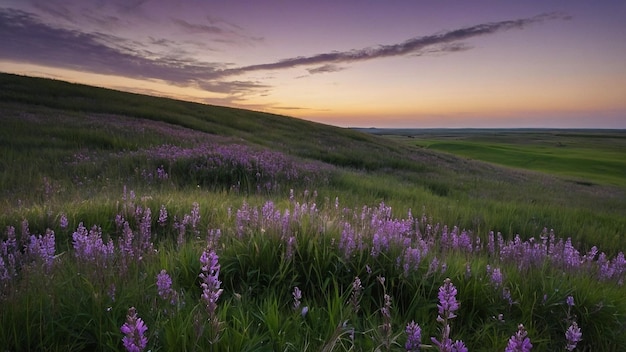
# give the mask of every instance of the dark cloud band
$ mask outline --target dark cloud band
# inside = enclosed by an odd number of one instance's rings
[[[271,87],[257,82],[237,80],[229,82],[228,77],[257,71],[289,69],[304,66],[311,66],[308,70],[309,74],[336,72],[346,69],[345,64],[398,56],[421,55],[458,52],[470,48],[463,41],[473,38],[524,27],[550,20],[570,18],[562,13],[543,14],[529,18],[488,23],[412,38],[400,43],[343,51],[335,51],[309,56],[299,56],[274,62],[226,69],[226,64],[201,62],[186,56],[159,56],[149,51],[149,43],[142,43],[100,32],[84,32],[74,29],[63,28],[46,23],[37,16],[27,12],[6,8],[0,8],[0,42],[4,43],[0,55],[0,59],[106,74],[120,75],[135,78],[164,80],[177,85],[193,85],[209,91],[229,94],[241,97],[248,92],[266,91]],[[220,34],[220,28],[213,26],[200,26],[177,20],[177,25],[189,30],[212,34]],[[150,38],[154,42],[174,48],[178,45],[173,42]]]
[[[411,55],[422,55],[433,51],[442,52],[454,52],[468,48],[457,42],[475,37],[483,36],[513,29],[522,29],[527,26],[548,20],[561,19],[569,19],[569,16],[559,13],[548,13],[529,18],[481,24],[427,36],[415,37],[398,44],[385,45],[341,52],[337,51],[305,57],[297,57],[282,60],[272,63],[253,65],[221,71],[216,73],[223,76],[239,74],[252,71],[288,69],[300,66],[319,65],[323,67],[336,67],[331,64],[358,62],[389,57]],[[319,72],[326,72],[330,71],[322,68]],[[436,46],[440,48],[433,50]]]

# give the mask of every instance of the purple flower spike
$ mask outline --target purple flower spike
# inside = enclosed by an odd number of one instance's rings
[[[438,297],[439,299],[438,309],[439,315],[437,320],[441,322],[445,320],[452,319],[457,316],[453,313],[459,309],[459,304],[456,298],[457,290],[448,277],[444,282],[444,283],[439,289]]]
[[[463,341],[459,340],[456,340],[452,345],[452,352],[468,352],[468,350]]]
[[[216,319],[216,315],[217,301],[224,290],[220,288],[221,284],[219,277],[220,269],[219,258],[215,251],[207,249],[201,255],[200,261],[202,265],[202,271],[199,275],[202,281],[201,286],[203,290],[202,298],[205,303],[207,311],[211,320]]]
[[[293,295],[294,301],[294,309],[298,309],[301,303],[302,294],[300,289],[296,286],[297,287],[294,287],[292,295]]]
[[[579,343],[582,339],[582,333],[576,322],[573,322],[570,326],[565,333],[566,341],[567,339],[566,350],[568,351],[572,351],[576,348],[578,341]]]
[[[413,321],[407,325],[405,331],[407,335],[407,341],[405,345],[406,351],[411,352],[418,352],[421,344],[421,327]]]
[[[160,297],[165,299],[171,289],[172,281],[170,277],[167,273],[165,269],[163,269],[157,276],[157,285],[158,293]]]
[[[141,352],[146,348],[148,340],[145,334],[148,329],[142,319],[138,317],[135,308],[131,307],[128,312],[126,323],[120,328],[121,332],[125,335],[122,340],[125,349],[129,352]]]
[[[61,216],[59,222],[60,227],[64,230],[67,229],[69,224],[66,214],[61,214]]]
[[[178,298],[177,292],[172,289],[172,279],[164,268],[157,276],[157,282],[156,282],[158,294],[163,300],[169,300],[172,305],[177,304]]]
[[[517,333],[514,334],[509,340],[507,347],[505,348],[505,352],[527,352],[531,351],[532,345],[529,338],[527,337],[527,333],[523,325],[519,324]]]
[[[575,304],[574,305],[574,300],[573,296],[568,296],[566,299],[566,304],[570,307],[574,306]]]

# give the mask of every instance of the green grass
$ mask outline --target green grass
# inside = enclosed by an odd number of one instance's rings
[[[469,158],[517,168],[539,171],[560,176],[584,184],[591,185],[595,183],[626,187],[626,151],[626,135],[618,131],[614,132],[596,132],[592,131],[585,134],[563,131],[558,133],[548,132],[539,135],[521,132],[508,134],[509,139],[501,136],[492,136],[486,133],[474,133],[468,130],[468,134],[458,139],[435,138],[431,136],[420,140],[415,144],[431,149],[447,152]]]
[[[624,155],[618,151],[608,152],[600,152],[594,148],[537,147],[517,146],[462,142],[440,142],[427,145],[430,148],[503,165],[556,174],[562,176],[572,176],[581,182],[588,179],[592,182],[625,186],[623,174],[626,174],[626,164],[623,160]]]
[[[578,273],[545,265],[519,271],[515,263],[503,261],[484,251],[470,254],[446,248],[438,242],[443,227],[464,229],[485,245],[489,231],[501,232],[505,240],[517,235],[538,240],[544,228],[553,229],[559,238],[569,238],[583,254],[595,245],[611,258],[626,249],[626,187],[616,177],[616,170],[587,168],[579,175],[569,173],[592,154],[596,161],[619,164],[622,142],[619,132],[537,132],[522,134],[482,135],[411,138],[384,138],[282,116],[136,95],[48,80],[0,74],[0,122],[9,128],[0,129],[0,241],[7,244],[7,226],[15,226],[23,262],[13,280],[0,282],[0,346],[9,350],[122,350],[120,328],[131,305],[148,326],[149,349],[153,351],[184,350],[298,351],[403,350],[405,325],[413,319],[422,326],[424,336],[438,336],[440,327],[436,321],[438,288],[448,276],[458,288],[461,308],[452,324],[452,338],[464,340],[472,350],[502,350],[520,322],[526,326],[537,352],[562,349],[566,321],[574,314],[583,331],[583,348],[610,352],[624,344],[626,311],[622,285],[598,280],[591,272]],[[155,249],[132,261],[127,270],[119,271],[124,259],[120,252],[102,269],[75,258],[71,235],[80,223],[101,228],[103,240],[113,239],[116,248],[124,232],[116,225],[116,215],[124,216],[137,240],[140,236],[140,218],[145,209],[151,209],[151,233]],[[258,159],[252,166],[209,164],[204,155],[187,158],[150,157],[150,151],[167,145],[193,149],[204,145],[245,146],[248,153],[270,150],[285,157],[276,162],[320,166],[320,173],[299,169],[296,176],[260,168]],[[405,245],[394,244],[372,257],[372,243],[380,217],[372,218],[382,202],[393,209],[390,224],[413,215],[412,231],[436,231],[430,249],[408,275],[402,267]],[[222,289],[218,311],[221,338],[213,343],[201,297],[199,256],[208,245],[220,255]],[[29,234],[45,234],[48,228],[56,233],[56,257],[50,272],[26,249],[30,239],[20,237],[23,220],[28,220]],[[157,297],[155,276],[166,268],[183,303],[173,306]],[[516,304],[509,306],[489,282],[486,265],[501,267]],[[340,246],[346,223],[370,242],[346,257]],[[274,218],[238,223],[238,211],[261,212],[268,200],[274,204]],[[391,295],[391,334],[382,331],[384,294]],[[472,153],[491,153],[491,164],[454,155],[470,145]],[[302,305],[310,310],[304,318],[293,306],[292,290],[297,285],[303,293]],[[197,202],[201,216],[196,228],[179,226]],[[357,313],[351,305],[355,275],[364,283]],[[164,227],[157,223],[161,205],[170,215]],[[578,304],[569,313],[563,302],[571,294]],[[534,157],[545,170],[525,172]],[[166,180],[154,176],[160,166],[170,175]],[[59,227],[62,213],[69,217],[68,229]],[[430,266],[435,258],[447,265],[433,270]],[[495,164],[511,160],[513,164],[503,168]],[[435,146],[451,148],[443,154]],[[493,318],[503,313],[505,322]],[[212,238],[218,229],[221,238]]]

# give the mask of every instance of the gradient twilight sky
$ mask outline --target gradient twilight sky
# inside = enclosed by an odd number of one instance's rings
[[[502,1],[407,1],[325,0],[314,1],[260,0],[233,1],[189,0],[0,0],[0,71],[53,78],[128,91],[277,113],[339,126],[380,127],[519,127],[626,128],[626,2],[622,0]]]

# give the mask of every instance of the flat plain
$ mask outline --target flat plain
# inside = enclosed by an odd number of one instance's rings
[[[381,130],[376,134],[384,134],[401,139],[408,138],[405,142],[426,148],[446,152],[465,157],[511,167],[539,171],[564,177],[585,184],[598,183],[626,187],[626,130],[530,129],[512,129],[414,130],[406,129],[404,130]]]

